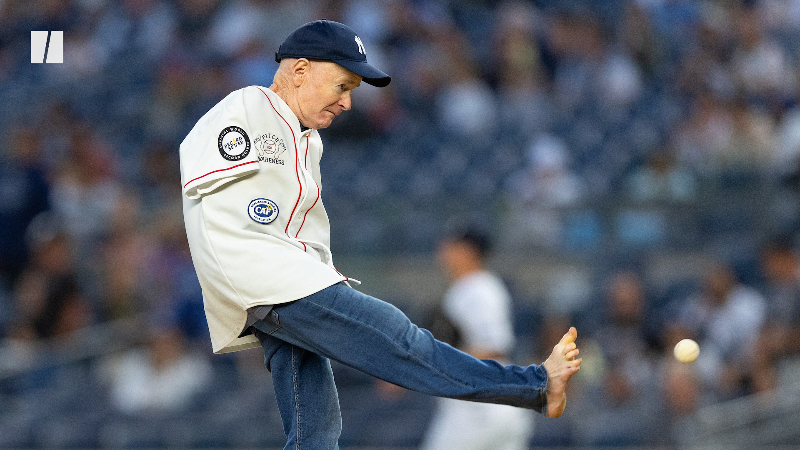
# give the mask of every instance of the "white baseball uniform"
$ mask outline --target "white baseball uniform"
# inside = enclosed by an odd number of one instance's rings
[[[321,198],[320,160],[322,153],[322,142],[317,130],[302,129],[297,117],[279,96],[266,87],[250,86],[231,93],[202,117],[180,145],[180,158],[185,225],[193,261],[203,291],[204,305],[214,353],[221,353],[242,350],[260,346],[254,335],[241,336],[247,321],[247,309],[259,305],[272,305],[298,300],[347,279],[334,268],[330,248],[330,226]]]
[[[437,412],[430,425],[421,448],[425,450],[519,450],[526,449],[533,427],[533,415],[531,411],[504,405],[466,402],[447,398],[439,398]],[[447,291],[444,300],[444,313],[461,332],[464,348],[475,348],[505,354],[510,353],[515,341],[511,319],[511,298],[501,279],[490,272],[482,270],[456,280]]]

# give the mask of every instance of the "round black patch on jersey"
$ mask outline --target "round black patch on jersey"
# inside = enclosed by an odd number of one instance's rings
[[[249,153],[251,145],[250,140],[246,132],[241,128],[237,126],[230,126],[223,129],[219,135],[218,142],[219,151],[222,157],[229,161],[238,161],[244,159]]]

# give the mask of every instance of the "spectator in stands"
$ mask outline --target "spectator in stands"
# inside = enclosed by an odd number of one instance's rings
[[[168,325],[155,325],[149,331],[150,335],[146,347],[129,351],[117,358],[109,361],[103,369],[105,378],[109,386],[113,406],[123,413],[138,414],[154,412],[174,412],[185,411],[194,397],[210,384],[212,373],[209,363],[203,355],[187,350],[185,337],[178,327]]]
[[[177,5],[178,18],[177,21],[177,37],[179,42],[183,45],[189,47],[200,44],[202,50],[208,50],[210,31],[212,27],[212,20],[220,11],[222,7],[222,3],[212,0],[178,0]]]
[[[676,148],[679,160],[683,163],[695,168],[700,173],[713,176],[719,172],[720,168],[716,162],[715,155],[724,154],[725,149],[731,142],[733,131],[733,118],[724,101],[711,91],[706,90],[700,92],[693,98],[689,113],[676,128]]]
[[[763,25],[758,6],[746,3],[742,6],[732,8],[735,34],[735,49],[732,56],[731,67],[738,90],[751,100],[758,100],[763,103],[782,102],[786,98],[797,94],[797,76],[789,58],[788,50],[767,33]]]
[[[104,320],[108,321],[122,319],[148,310],[148,303],[153,293],[146,277],[146,269],[152,254],[155,250],[155,244],[146,231],[141,209],[141,201],[135,192],[127,189],[122,192],[112,214],[107,236],[103,239],[98,252],[100,263],[96,267],[98,279],[100,311]]]
[[[203,304],[201,288],[190,256],[188,244],[182,219],[179,208],[165,207],[152,216],[154,225],[148,238],[152,240],[153,252],[148,255],[147,268],[144,272],[144,279],[148,282],[152,297],[148,302],[148,311],[171,319],[189,340],[190,344],[200,343],[204,346],[208,345],[209,335]]]
[[[723,149],[723,154],[716,155],[717,163],[726,171],[739,172],[753,172],[758,173],[772,166],[775,158],[775,125],[771,117],[755,108],[749,106],[744,98],[735,98],[730,107],[732,122],[732,132],[730,142]]]
[[[47,213],[43,213],[32,222],[27,233],[32,254],[31,261],[19,277],[14,287],[15,317],[9,334],[9,338],[32,341],[42,339],[67,337],[74,332],[93,323],[94,319],[94,310],[80,284],[71,242],[61,228],[60,219]]]
[[[191,109],[194,103],[199,103],[204,106],[209,103],[214,104],[224,96],[218,91],[230,86],[230,82],[221,69],[219,62],[212,63],[203,71],[194,64],[189,55],[171,54],[161,60],[159,66],[154,69],[155,74],[154,93],[152,101],[143,106],[147,121],[146,130],[148,135],[155,139],[174,142],[180,139],[177,133],[185,126],[186,116],[198,113]]]
[[[459,28],[443,29],[437,34],[435,44],[440,55],[442,68],[447,67],[440,75],[447,79],[436,97],[437,104],[439,127],[455,137],[464,137],[468,141],[478,139],[485,141],[496,132],[499,108],[495,95],[488,84],[481,76],[479,67],[471,54],[467,36]]]
[[[116,166],[114,146],[99,134],[98,129],[87,122],[73,124],[70,131],[68,153],[55,170],[53,181],[51,200],[54,210],[63,220],[64,230],[70,239],[74,240],[78,257],[85,258],[93,253],[99,240],[107,233],[112,216],[122,195],[122,188]],[[87,260],[78,258],[78,262]]]
[[[652,444],[658,416],[654,414],[657,400],[653,386],[641,386],[633,379],[635,375],[626,370],[617,359],[611,358],[607,360],[606,371],[601,376],[599,385],[588,385],[580,395],[580,400],[584,416],[575,431],[577,444],[592,448],[610,446],[619,447]]]
[[[654,433],[649,444],[656,445],[673,446],[693,438],[686,435],[686,422],[706,401],[703,394],[702,383],[696,367],[677,362],[668,354],[660,364],[658,381],[660,386],[657,392],[660,398],[656,402],[656,410],[653,415],[656,419]]]
[[[618,51],[611,43],[611,37],[595,15],[581,14],[564,14],[558,22],[561,26],[559,34],[554,38],[560,41],[556,47],[561,54],[554,76],[554,84],[556,101],[573,109],[585,108],[587,104],[602,104],[606,106],[606,113],[611,114],[618,109],[624,110],[638,99],[642,90],[642,78],[639,69],[627,53]]]
[[[578,442],[582,445],[592,446],[603,445],[642,445],[651,443],[656,426],[653,414],[656,370],[652,363],[647,340],[648,326],[646,322],[647,298],[643,280],[635,272],[623,270],[613,273],[609,279],[602,312],[591,319],[594,324],[590,339],[598,345],[600,365],[606,371],[596,380],[591,380],[581,401],[586,410],[585,422],[590,425],[582,426],[578,434]]]
[[[636,2],[629,2],[625,7],[624,17],[619,27],[618,41],[636,64],[642,76],[644,81],[656,82],[664,76],[663,70],[666,66],[664,36],[657,33],[652,19],[647,13],[643,4]]]
[[[800,355],[800,256],[789,240],[779,239],[768,243],[761,251],[761,265],[765,283],[763,289],[766,300],[766,321],[759,335],[756,347],[758,351],[752,353],[753,360],[751,376],[756,391],[775,389],[795,376],[781,372],[785,363],[798,363]]]
[[[702,287],[681,304],[673,321],[666,329],[665,348],[672,348],[681,338],[692,338],[698,342],[702,351],[696,364],[703,382],[704,390],[717,400],[724,400],[750,393],[748,364],[751,360],[758,336],[765,319],[767,305],[763,296],[753,288],[741,283],[730,264],[718,263],[708,269],[704,276]]]
[[[508,199],[510,208],[508,220],[509,234],[507,238],[516,243],[531,244],[549,247],[558,247],[562,241],[564,209],[577,204],[583,196],[584,187],[582,181],[569,167],[569,153],[565,143],[557,137],[547,134],[534,137],[527,151],[527,165],[508,179]]]
[[[637,167],[627,180],[627,190],[632,199],[639,202],[652,202],[683,203],[694,199],[697,187],[694,175],[685,166],[680,165],[669,148],[654,151],[648,156],[644,165]]]
[[[800,169],[800,108],[796,105],[781,112],[777,123],[775,157],[772,162],[771,173],[779,177],[784,176]]]
[[[502,106],[499,110],[500,124],[503,133],[522,138],[529,137],[531,132],[546,132],[550,127],[554,119],[551,114],[552,108],[547,92],[549,85],[546,72],[542,62],[539,41],[544,24],[535,7],[531,3],[509,2],[500,7],[498,11],[498,21],[493,37],[494,48],[492,54],[494,61],[492,65],[495,72],[491,75],[497,81],[497,96]]]
[[[641,362],[649,360],[649,339],[653,324],[647,322],[648,302],[644,281],[637,273],[625,269],[612,274],[609,279],[602,312],[594,320],[594,331],[591,338],[597,342],[604,357],[614,361],[614,365],[619,367],[631,380],[634,385],[641,388],[651,376],[652,368]]]
[[[4,150],[0,157],[0,285],[12,286],[28,261],[29,251],[26,240],[22,238],[30,223],[36,215],[49,209],[49,186],[41,159],[41,151],[42,143],[38,133],[31,127],[19,127],[9,131],[4,142]]]
[[[176,201],[176,197],[172,187],[180,183],[179,176],[179,168],[178,156],[168,142],[162,141],[150,141],[142,147],[142,168],[138,185],[144,214],[152,214],[171,202]]]
[[[641,2],[660,34],[669,37],[666,43],[668,50],[668,56],[673,58],[695,43],[697,29],[703,17],[702,12],[702,5],[692,0],[672,0],[668,1]]]

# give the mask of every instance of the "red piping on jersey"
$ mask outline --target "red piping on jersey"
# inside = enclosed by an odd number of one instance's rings
[[[185,188],[187,186],[191,183],[199,179],[217,172],[225,171],[229,170],[249,164],[256,163],[258,163],[257,159],[256,161],[251,161],[243,163],[230,167],[222,169],[215,170],[195,178],[186,183],[183,187]]]
[[[317,197],[314,202],[311,206],[312,207],[308,208],[303,217],[303,219],[300,226],[297,231],[295,237],[297,237],[304,224],[307,215],[310,210],[313,209],[316,204],[319,200],[320,196],[320,187],[317,185],[318,190]],[[308,135],[307,136],[306,159],[307,160],[307,158],[309,146],[309,142]],[[307,167],[307,162],[306,160],[306,169]]]
[[[304,224],[306,217],[308,213],[316,204],[319,200],[320,196],[320,189],[318,185],[318,190],[317,197],[313,204],[312,205],[305,213],[299,229],[298,230],[295,237],[297,237]]]
[[[297,178],[300,190],[296,203],[290,215],[285,231],[288,236],[288,229],[293,215],[297,207],[302,196],[302,184],[299,177],[299,153],[297,149],[296,141],[293,129],[273,105],[268,95],[259,87],[258,89],[263,93],[276,113],[284,122],[292,133],[295,150],[295,165]],[[303,226],[308,213],[316,204],[319,200],[321,191],[319,185],[317,185],[318,192],[315,201],[309,209],[305,213],[300,226],[295,236],[296,239]],[[307,161],[309,146],[309,141],[310,135],[307,135],[307,143],[304,161],[304,166],[307,170]],[[339,271],[334,268],[335,272],[349,281],[349,277],[342,275]],[[299,242],[303,245],[304,251],[308,251],[306,245],[303,241],[298,239]]]
[[[299,154],[296,143],[296,138],[293,130],[286,120],[277,110],[272,103],[268,95],[260,88],[258,88],[265,96],[273,109],[276,113],[284,122],[290,130],[293,136],[293,142],[295,150],[295,166],[297,179],[299,186],[299,192],[297,200],[291,212],[284,232],[288,235],[288,229],[291,223],[292,218],[296,210],[302,195],[303,187],[299,175]],[[300,241],[303,245],[305,251],[306,247],[305,244]]]
[[[348,281],[350,280],[349,277],[342,275],[338,270],[334,269],[335,272],[339,275],[343,277]]]

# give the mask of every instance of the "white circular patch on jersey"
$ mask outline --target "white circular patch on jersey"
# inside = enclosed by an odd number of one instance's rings
[[[251,144],[248,135],[242,128],[235,126],[229,126],[222,130],[218,139],[218,146],[220,153],[226,160],[233,161],[238,161],[244,159],[249,153]]]
[[[279,211],[277,204],[269,199],[262,198],[258,198],[251,201],[248,207],[248,213],[251,219],[260,224],[268,224],[274,221],[278,217]]]

